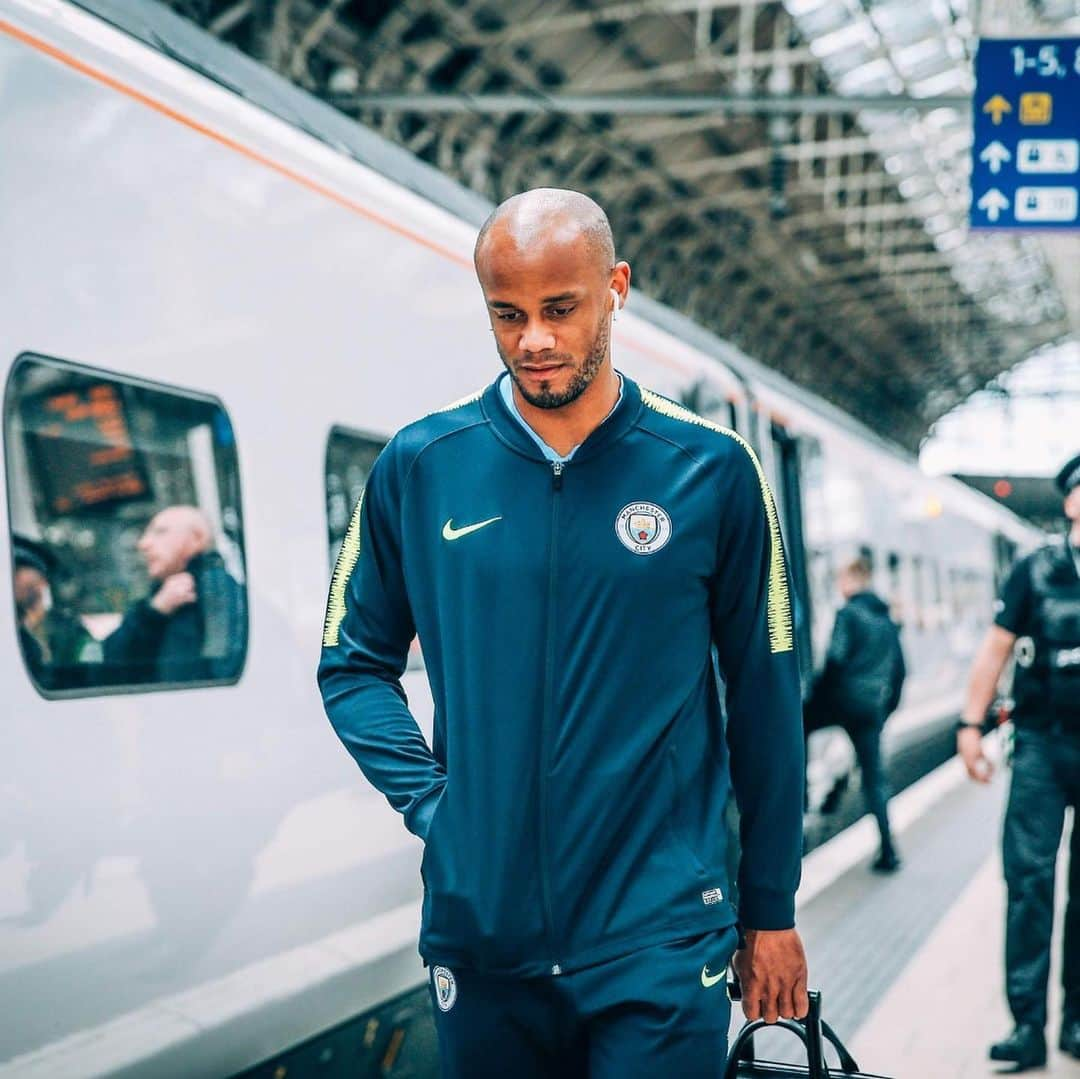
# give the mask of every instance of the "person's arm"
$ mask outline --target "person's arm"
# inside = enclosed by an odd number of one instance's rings
[[[894,713],[899,705],[907,672],[902,645],[898,631],[894,628],[892,643],[893,654],[892,671],[889,689],[889,695],[886,705],[886,717]]]
[[[338,736],[369,780],[402,815],[409,830],[425,839],[434,809],[445,783],[445,771],[435,759],[408,708],[406,696],[400,682],[415,631],[402,571],[399,502],[393,451],[387,449],[374,466],[366,490],[354,512],[331,582],[318,678],[326,713]]]
[[[841,710],[842,698],[840,692],[843,682],[846,665],[855,649],[855,637],[857,630],[854,618],[848,607],[844,605],[836,613],[824,662],[815,680],[813,706],[815,711],[814,718],[816,726],[821,727],[842,723],[844,719]]]
[[[1028,558],[1022,558],[1014,565],[1004,583],[995,605],[994,623],[986,634],[974,660],[962,720],[967,725],[957,732],[957,749],[970,777],[977,782],[986,783],[993,777],[993,766],[983,753],[981,727],[996,694],[998,682],[1018,637],[1025,633],[1031,615],[1032,601],[1030,562]]]
[[[850,658],[853,648],[853,639],[855,628],[852,623],[852,617],[848,608],[844,606],[837,611],[829,644],[826,655],[826,669],[833,668],[841,668]]]
[[[971,673],[962,720],[967,725],[959,731],[957,737],[957,748],[970,778],[978,782],[988,783],[993,774],[993,766],[983,753],[981,727],[995,696],[999,679],[1012,652],[1017,635],[997,625],[993,625],[987,632],[976,656]]]
[[[794,900],[801,873],[804,765],[799,674],[790,612],[790,590],[773,498],[748,449],[732,457],[725,483],[724,517],[712,594],[713,637],[726,685],[727,731],[733,785],[739,810],[742,853],[739,875],[739,918],[746,932],[747,946],[736,965],[743,985],[743,1009],[749,1018],[807,1014],[805,955],[794,927]]]
[[[151,662],[157,654],[169,616],[160,612],[152,604],[150,599],[144,599],[135,603],[125,614],[119,626],[102,641],[103,660],[106,665],[118,667]]]

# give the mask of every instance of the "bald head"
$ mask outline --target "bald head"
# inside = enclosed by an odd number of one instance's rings
[[[610,327],[614,311],[624,305],[630,285],[630,266],[624,261],[616,262],[610,226],[603,210],[586,195],[568,190],[537,189],[512,197],[498,207],[480,230],[475,249],[475,263],[498,352],[524,402],[548,411],[568,407],[589,393],[599,374],[604,374],[586,405],[595,398],[602,407],[617,382],[610,363]]]
[[[209,520],[203,511],[192,505],[177,505],[163,509],[153,517],[136,546],[146,562],[150,578],[160,580],[186,569],[189,561],[212,548],[213,530]]]
[[[474,250],[474,260],[478,273],[483,276],[482,267],[494,247],[509,248],[521,253],[533,252],[547,245],[578,247],[595,265],[598,273],[607,274],[615,263],[614,243],[610,224],[604,210],[588,196],[572,190],[538,188],[510,197],[498,206],[481,227]]]

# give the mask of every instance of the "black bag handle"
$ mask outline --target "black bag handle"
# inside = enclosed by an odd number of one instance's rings
[[[794,1020],[780,1019],[774,1024],[768,1024],[763,1020],[748,1021],[740,1031],[731,1047],[723,1079],[738,1079],[739,1063],[756,1060],[752,1052],[752,1038],[755,1032],[768,1026],[781,1027],[796,1035],[807,1048],[808,1059],[812,1060],[809,1048],[807,1031],[799,1021]],[[820,1069],[815,1071],[811,1063],[810,1075],[812,1079],[830,1079],[830,1074],[827,1069],[823,1074]],[[751,1054],[748,1058],[741,1055],[747,1045],[751,1046]]]
[[[825,1058],[823,1039],[827,1039],[837,1052],[842,1073],[849,1075],[859,1073],[858,1065],[831,1028],[821,1017],[821,993],[812,990],[809,994],[809,1012],[803,1020],[780,1019],[774,1024],[768,1024],[762,1019],[747,1022],[740,1031],[732,1045],[723,1079],[737,1079],[739,1062],[754,1062],[753,1036],[757,1031],[770,1026],[785,1029],[798,1036],[808,1051],[809,1079],[831,1079],[832,1074]],[[741,988],[732,969],[729,976],[728,995],[733,1002],[741,1000]]]
[[[859,1067],[852,1056],[826,1021],[822,1018],[821,1023],[822,1031],[825,1037],[833,1047],[837,1053],[842,1071],[846,1074],[853,1074],[859,1072]]]

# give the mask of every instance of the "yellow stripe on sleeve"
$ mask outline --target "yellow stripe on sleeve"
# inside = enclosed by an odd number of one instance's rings
[[[333,647],[339,644],[340,625],[346,613],[346,588],[360,556],[360,529],[361,511],[364,497],[362,492],[359,498],[341,547],[332,577],[324,625],[323,647]],[[450,412],[476,401],[483,395],[482,389],[435,411],[432,415]]]
[[[332,577],[324,626],[323,647],[336,647],[339,643],[339,629],[346,613],[346,588],[360,555],[360,525],[363,497],[361,493],[339,552]]]

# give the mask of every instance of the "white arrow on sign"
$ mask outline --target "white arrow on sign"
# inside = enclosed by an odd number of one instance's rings
[[[1001,171],[1002,165],[1012,160],[1012,154],[1001,142],[995,140],[980,153],[980,160],[988,164],[991,172],[996,175]]]
[[[984,194],[977,202],[977,207],[985,212],[992,223],[997,221],[1002,211],[1008,209],[1011,201],[1001,192],[994,187]]]

